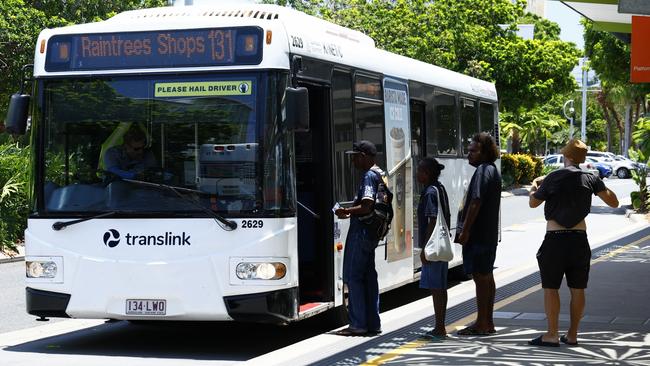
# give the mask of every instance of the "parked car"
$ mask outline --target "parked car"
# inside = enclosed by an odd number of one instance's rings
[[[623,159],[619,158],[614,154],[610,152],[588,151],[587,156],[595,159],[600,162],[608,164],[612,167],[613,172],[617,177],[623,179],[632,177],[631,171],[637,169],[637,163],[623,157]]]
[[[599,177],[602,178],[607,178],[611,176],[613,171],[612,166],[609,164],[597,161],[597,160],[591,157],[587,157],[586,162],[592,163],[599,173]]]
[[[631,166],[632,167],[638,171],[638,168],[643,167],[644,164],[637,162],[634,161],[628,158],[621,155],[615,155],[614,159],[616,163],[627,168]],[[616,174],[616,170],[615,169],[614,174]]]
[[[560,168],[564,167],[564,156],[561,154],[552,154],[547,156],[543,159],[543,163],[546,165],[555,167]],[[599,172],[597,168],[590,162],[585,162],[578,165],[582,170],[590,173],[596,176],[599,176]]]

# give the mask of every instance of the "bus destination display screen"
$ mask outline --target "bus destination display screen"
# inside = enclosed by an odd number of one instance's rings
[[[48,42],[46,61],[45,67],[46,71],[68,71],[149,68],[191,67],[259,64],[262,59],[262,29],[258,27],[233,27],[223,28],[180,30],[163,30],[159,31],[61,35],[53,36]]]

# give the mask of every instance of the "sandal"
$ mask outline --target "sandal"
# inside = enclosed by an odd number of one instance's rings
[[[548,342],[543,340],[543,336],[541,334],[540,336],[532,340],[528,341],[528,345],[547,347],[560,347],[559,342]]]
[[[486,336],[491,334],[496,333],[496,331],[492,332],[488,331],[481,331],[471,326],[469,326],[465,328],[458,331],[457,330],[457,335],[464,336]]]
[[[576,346],[578,345],[578,341],[572,342],[569,341],[567,336],[566,335],[562,335],[560,338],[560,341],[565,344],[572,346]]]
[[[431,340],[443,340],[447,338],[447,335],[445,334],[435,333],[434,330],[430,330],[423,334],[422,337],[423,338]]]
[[[366,330],[347,327],[347,328],[342,329],[334,332],[332,332],[332,334],[342,336],[363,336],[367,334]]]

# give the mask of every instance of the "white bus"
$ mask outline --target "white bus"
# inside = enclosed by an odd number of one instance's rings
[[[376,264],[382,293],[419,279],[416,212],[419,190],[414,169],[420,157],[435,156],[446,166],[441,178],[449,191],[453,218],[473,170],[465,160],[469,137],[482,130],[498,136],[497,94],[493,84],[375,48],[372,38],[282,6],[246,4],[220,7],[172,7],[123,12],[106,21],[45,30],[39,35],[33,69],[33,93],[13,95],[7,124],[10,132],[26,132],[28,102],[31,106],[33,208],[26,232],[27,312],[43,317],[102,318],[134,320],[173,320],[293,322],[330,309],[343,309],[342,259],[349,222],[337,220],[332,211],[334,204],[351,205],[359,177],[345,153],[356,139],[371,140],[379,148],[378,164],[388,172],[396,216],[387,239],[376,248]],[[127,128],[142,128],[158,165],[141,179],[119,179],[103,171],[103,155],[108,148],[119,144]],[[456,247],[454,267],[461,263],[460,247]]]

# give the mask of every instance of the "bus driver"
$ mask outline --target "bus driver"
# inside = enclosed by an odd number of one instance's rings
[[[146,135],[144,131],[137,127],[132,127],[123,135],[123,144],[109,148],[104,155],[104,165],[107,171],[112,173],[122,178],[142,180],[146,169],[157,166],[156,160],[152,152],[146,148]]]

